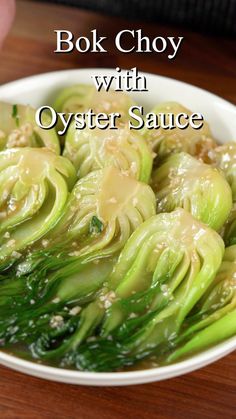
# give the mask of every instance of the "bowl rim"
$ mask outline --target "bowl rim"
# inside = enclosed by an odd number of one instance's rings
[[[29,361],[7,353],[0,351],[0,364],[33,376],[55,381],[74,384],[101,386],[112,385],[117,386],[122,385],[139,384],[173,378],[188,373],[205,366],[223,357],[236,349],[236,336],[227,340],[204,351],[176,363],[164,366],[147,369],[142,369],[134,371],[116,372],[91,372],[66,369],[48,366],[37,362]],[[30,85],[37,80],[51,79],[53,81],[54,77],[59,78],[65,75],[72,75],[100,73],[114,74],[115,70],[111,68],[102,68],[90,67],[92,68],[70,69],[48,72],[22,78],[4,84],[0,86],[0,99],[2,94],[7,96],[14,88]],[[160,75],[139,71],[140,75],[165,81],[171,84],[177,84],[183,87],[192,89],[196,92],[207,94],[211,100],[216,100],[230,107],[236,114],[236,106],[231,102],[213,93],[192,84],[179,80]]]
[[[72,370],[48,366],[43,364],[22,359],[10,354],[0,351],[0,364],[24,373],[46,379],[65,383],[101,386],[113,385],[114,386],[139,384],[173,378],[196,370],[212,363],[225,356],[236,349],[236,337],[233,337],[205,351],[179,362],[165,366],[133,371],[119,372],[92,372]]]

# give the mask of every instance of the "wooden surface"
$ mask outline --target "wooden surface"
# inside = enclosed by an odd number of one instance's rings
[[[0,55],[0,84],[22,77],[43,72],[70,68],[91,67],[114,67],[118,65],[126,69],[135,66],[142,70],[172,77],[186,81],[207,89],[236,103],[236,49],[235,40],[208,37],[183,30],[164,26],[129,22],[75,9],[17,0],[18,9],[16,21]],[[236,352],[227,357],[210,366],[189,375],[159,383],[119,388],[107,388],[81,387],[59,384],[29,377],[2,367],[0,369],[0,418],[76,418],[80,419],[109,418],[196,418],[236,418]],[[112,39],[119,30],[128,28],[143,28],[144,33],[150,36],[185,36],[185,41],[176,59],[170,63],[165,56],[150,54],[117,54],[113,46]],[[88,34],[91,29],[97,28],[101,35],[109,35],[110,41],[109,47],[110,53],[104,54],[54,54],[55,42],[53,30],[62,28],[70,30],[79,36]]]

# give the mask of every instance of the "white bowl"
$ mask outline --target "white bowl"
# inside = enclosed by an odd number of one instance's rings
[[[19,371],[32,375],[56,381],[76,384],[104,386],[109,385],[125,385],[143,383],[171,378],[195,370],[213,362],[236,349],[236,336],[222,343],[189,359],[168,366],[146,370],[112,373],[95,373],[74,371],[51,367],[23,360],[14,356],[0,352],[0,363]],[[164,77],[149,74],[139,73],[146,75],[149,92],[136,92],[132,96],[139,104],[144,106],[145,110],[149,110],[160,101],[177,101],[194,111],[201,112],[210,125],[214,136],[221,142],[236,140],[236,107],[223,99],[206,91],[185,83]],[[0,99],[16,103],[30,104],[35,106],[46,105],[59,89],[68,85],[79,83],[92,83],[91,75],[100,74],[113,75],[115,71],[108,69],[84,69],[82,70],[68,70],[44,74],[19,80],[0,87]]]

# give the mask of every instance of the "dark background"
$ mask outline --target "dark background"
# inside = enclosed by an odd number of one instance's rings
[[[228,34],[232,36],[236,34],[236,0],[43,0],[49,3],[55,3],[74,6],[90,10],[100,11],[105,13],[130,19],[140,19],[148,21],[166,23],[177,25],[184,25],[189,28],[202,32],[208,32],[220,35]]]

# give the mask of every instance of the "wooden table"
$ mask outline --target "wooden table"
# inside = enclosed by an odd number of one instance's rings
[[[236,45],[234,40],[201,35],[177,28],[137,22],[128,22],[121,19],[103,16],[95,13],[36,2],[17,1],[18,9],[16,21],[0,55],[0,84],[19,78],[48,71],[71,68],[90,67],[116,67],[131,68],[135,65],[142,70],[180,79],[207,89],[236,103]],[[227,417],[228,419],[236,417],[236,352],[210,366],[189,375],[159,383],[128,387],[112,388],[79,387],[72,385],[64,385],[29,377],[2,367],[0,371],[0,418],[7,418],[76,418],[83,419],[128,417],[133,418],[216,418]],[[112,40],[118,31],[126,28],[141,29],[150,36],[185,36],[185,41],[176,59],[171,62],[164,56],[149,54],[116,54]],[[109,54],[53,54],[56,40],[52,30],[66,28],[78,35],[87,35],[91,29],[97,28],[101,35],[110,35]]]

